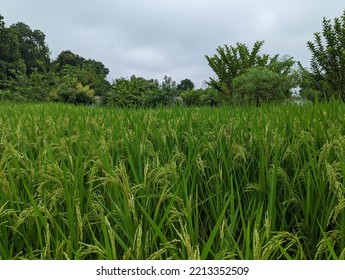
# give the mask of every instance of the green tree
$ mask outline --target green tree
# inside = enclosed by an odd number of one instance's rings
[[[50,98],[54,101],[58,101],[68,103],[72,103],[77,105],[82,104],[92,104],[94,101],[93,96],[94,98],[94,91],[88,85],[84,85],[78,81],[74,76],[66,75],[59,78],[55,86],[52,90],[50,94]]]
[[[183,102],[186,106],[217,106],[221,104],[222,104],[222,99],[220,93],[216,90],[210,87],[206,87],[208,88],[200,89],[189,89],[181,93],[180,96],[182,98]]]
[[[0,28],[4,28],[5,26],[4,18],[0,13]]]
[[[5,27],[5,22],[2,20],[4,19],[0,14],[0,89],[4,89],[9,87],[9,83],[11,79],[15,77],[16,74],[25,72],[25,66],[24,62],[21,58],[21,55],[19,49],[19,41],[16,32],[12,29]]]
[[[195,86],[193,82],[189,79],[183,79],[185,80],[181,80],[181,81],[177,86],[177,90],[181,92],[184,91],[192,89],[194,89]]]
[[[13,80],[12,78],[8,84],[8,90],[12,93],[7,96],[7,99],[18,101],[51,101],[52,98],[51,93],[57,83],[55,74],[51,71],[45,74],[39,73],[36,69],[30,74],[29,78],[26,74],[17,74]]]
[[[7,28],[5,25],[4,19],[0,14],[0,82],[1,98],[7,98],[17,100],[30,100],[39,101],[52,99],[67,102],[78,103],[92,103],[92,95],[102,95],[108,91],[110,87],[110,83],[106,79],[109,71],[102,63],[91,59],[86,59],[69,51],[63,51],[51,64],[49,49],[45,42],[45,34],[39,30],[32,30],[27,24],[20,22],[14,24]]]
[[[309,101],[314,102],[317,100],[322,99],[320,98],[321,96],[320,91],[317,90],[315,77],[308,69],[304,67],[299,63],[299,65],[297,73],[298,77],[299,93],[299,98],[301,98],[305,101]]]
[[[129,81],[126,79],[122,77],[123,78],[118,78],[114,80],[110,88],[110,89],[105,95],[103,99],[103,104],[109,106],[126,107],[130,106],[134,103],[135,103],[136,98],[130,98],[128,97]]]
[[[105,94],[110,88],[110,84],[106,78],[109,73],[109,69],[105,67],[103,63],[90,59],[86,59],[68,50],[69,51],[62,51],[58,56],[53,62],[53,67],[58,76],[64,76],[66,73],[66,69],[68,69],[69,75],[73,75],[80,83],[93,89],[96,95],[101,96]]]
[[[295,81],[292,76],[279,74],[281,73],[274,72],[266,67],[254,67],[249,69],[244,73],[238,76],[234,79],[232,84],[234,93],[236,97],[237,102],[244,104],[255,104],[257,107],[264,103],[272,102],[276,102],[283,101],[291,97],[292,93],[291,89],[295,86]]]
[[[265,41],[256,41],[251,52],[246,45],[241,43],[237,43],[236,46],[230,46],[226,45],[223,47],[217,47],[217,54],[211,57],[205,56],[207,60],[209,65],[217,76],[217,79],[211,78],[208,84],[222,93],[227,95],[231,97],[233,93],[232,86],[232,82],[234,78],[244,73],[248,69],[255,66],[265,66],[269,60],[269,56],[267,55],[260,56],[259,52],[261,48]]]
[[[42,31],[38,30],[32,30],[29,26],[22,22],[18,22],[18,23],[11,25],[10,29],[14,30],[17,36],[19,43],[19,50],[21,59],[24,61],[26,68],[26,73],[29,77],[29,75],[36,70],[41,73],[46,73],[50,68],[50,54],[49,49],[45,42],[45,35]]]
[[[115,80],[112,85],[111,88],[105,96],[103,104],[121,107],[140,107],[144,106],[149,107],[153,107],[159,103],[161,98],[159,89],[159,85],[157,80],[147,80],[141,77],[137,77],[134,75],[129,78],[131,79],[120,78]]]
[[[103,104],[124,107],[155,107],[159,105],[165,106],[174,104],[177,100],[177,92],[178,94],[176,83],[171,77],[165,76],[161,84],[159,85],[158,81],[152,79],[148,80],[141,77],[137,77],[133,75],[130,79],[121,78],[114,81],[110,89],[104,98]]]
[[[163,80],[160,87],[161,93],[161,104],[164,105],[170,105],[174,104],[174,100],[175,100],[178,94],[177,86],[175,81],[170,77],[166,75],[163,78]]]
[[[323,26],[322,33],[318,32],[314,34],[314,42],[308,41],[307,43],[308,47],[312,54],[311,65],[311,71],[313,83],[313,89],[320,93],[319,98],[326,100],[333,96],[345,100],[345,9],[341,18],[334,18],[334,25],[329,19],[323,18]]]
[[[256,68],[261,69],[265,68],[269,71],[264,72],[267,76],[270,71],[283,79],[287,76],[293,77],[295,61],[291,57],[285,56],[281,58],[278,54],[272,57],[266,54],[260,55],[259,52],[264,42],[265,41],[256,41],[251,52],[245,44],[238,43],[235,47],[225,45],[224,47],[218,47],[217,54],[212,57],[205,56],[210,66],[214,71],[217,76],[217,79],[210,78],[208,85],[216,89],[224,95],[223,100],[233,103],[238,101],[239,96],[235,94],[233,81],[238,77],[248,72],[249,69]],[[238,94],[238,89],[236,89],[236,90]]]
[[[180,94],[184,104],[187,106],[198,106],[202,105],[202,100],[203,90],[201,89],[196,89],[198,90],[192,89],[188,89],[184,91]]]
[[[54,70],[59,73],[60,72],[62,71],[65,65],[68,65],[78,67],[82,67],[85,61],[85,59],[78,55],[68,50],[64,51],[62,51],[53,62]]]
[[[220,92],[213,88],[209,86],[203,89],[203,93],[201,97],[201,101],[202,105],[211,106],[218,106],[224,103],[223,97],[220,93]]]

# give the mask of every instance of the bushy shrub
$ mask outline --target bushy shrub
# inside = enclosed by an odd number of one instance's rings
[[[197,106],[201,105],[201,102],[202,90],[198,90],[191,89],[184,91],[180,94],[180,95],[183,101],[186,106]]]
[[[213,88],[209,87],[208,87],[204,89],[201,98],[202,105],[214,106],[218,106],[224,103],[228,103],[226,101],[226,99],[228,96],[221,95],[220,92]]]
[[[51,93],[51,99],[55,101],[59,101],[67,103],[80,104],[92,104],[94,100],[93,98],[94,94],[94,90],[90,89],[89,85],[84,86],[74,78],[69,78],[65,77],[67,78],[61,80],[56,86]]]
[[[212,88],[209,87],[205,89],[191,89],[184,91],[180,94],[181,99],[182,97],[183,103],[187,106],[216,106],[221,105],[223,101],[220,92]]]

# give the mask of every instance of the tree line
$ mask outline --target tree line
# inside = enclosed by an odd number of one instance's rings
[[[291,57],[287,56],[260,54],[264,41],[256,41],[251,49],[241,43],[231,46],[227,45],[218,47],[214,56],[204,56],[216,76],[208,80],[202,89],[196,89],[191,79],[184,79],[178,84],[166,75],[160,84],[157,79],[145,79],[134,75],[129,78],[119,78],[110,83],[107,79],[110,70],[101,62],[91,59],[86,59],[68,50],[61,52],[54,61],[50,59],[50,51],[45,41],[45,34],[39,30],[32,30],[27,24],[20,22],[6,28],[4,19],[0,14],[0,100],[29,101],[52,101],[82,104],[100,103],[106,105],[124,107],[147,107],[166,106],[174,104],[183,104],[187,106],[199,106],[206,105],[215,106],[223,104],[253,104],[259,106],[264,103],[285,102],[294,98],[302,98],[313,102],[336,98],[345,101],[345,10],[341,17],[331,20],[324,18],[322,31],[314,34],[314,41],[308,41],[307,46],[312,55],[310,69],[305,68]]]

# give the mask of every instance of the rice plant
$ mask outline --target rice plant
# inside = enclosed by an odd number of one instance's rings
[[[151,110],[86,107],[58,104],[0,104],[0,259],[244,259],[345,259],[345,189],[344,185],[345,165],[345,105],[336,101],[325,104],[285,105],[270,105],[259,108],[250,107],[188,108],[163,108]]]

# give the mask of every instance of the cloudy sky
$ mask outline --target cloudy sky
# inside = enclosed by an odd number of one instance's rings
[[[38,29],[46,33],[46,41],[51,51],[52,60],[63,50],[69,50],[86,58],[91,58],[102,62],[110,69],[109,80],[121,77],[129,77],[133,74],[146,78],[155,78],[161,80],[166,74],[178,82],[188,77],[200,88],[204,80],[214,76],[204,56],[215,54],[217,46],[234,45],[238,42],[245,43],[251,47],[256,40],[265,40],[262,52],[272,54],[290,55],[307,67],[310,60],[310,53],[306,46],[306,42],[313,39],[313,33],[322,31],[322,17],[333,19],[341,16],[345,8],[343,1],[337,0],[228,0],[58,0],[1,0],[0,13],[5,19],[6,27],[19,21],[26,23],[33,29]]]

